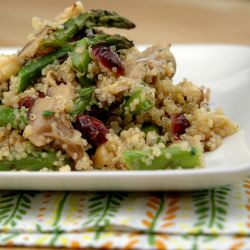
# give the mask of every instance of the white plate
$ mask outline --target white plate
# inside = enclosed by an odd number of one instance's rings
[[[26,189],[49,190],[139,190],[143,191],[148,190],[186,190],[208,188],[219,185],[230,184],[237,182],[248,175],[250,171],[250,117],[249,113],[250,103],[250,47],[242,46],[220,45],[174,45],[172,49],[177,61],[177,73],[175,77],[175,82],[181,81],[184,77],[189,79],[199,85],[204,85],[212,89],[212,105],[222,107],[227,115],[240,124],[241,130],[236,134],[224,140],[223,145],[213,152],[205,154],[206,167],[202,169],[184,170],[135,171],[115,171],[103,172],[99,171],[62,173],[56,172],[51,173],[39,172],[0,172],[0,189]],[[0,53],[10,53],[14,50],[8,49],[1,49]]]

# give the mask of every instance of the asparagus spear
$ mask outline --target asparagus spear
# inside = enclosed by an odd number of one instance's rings
[[[44,57],[39,58],[32,60],[27,64],[20,70],[18,75],[17,92],[19,92],[23,91],[37,79],[41,74],[42,69],[46,66],[52,63],[56,60],[62,57],[66,56],[71,49],[71,46],[67,46],[59,50]]]
[[[127,113],[135,115],[139,114],[139,113],[148,111],[153,105],[153,103],[150,99],[146,98],[144,97],[146,97],[143,92],[143,89],[140,89],[136,91],[130,96],[129,96],[125,103],[123,104],[123,108],[126,114]]]
[[[120,16],[115,12],[104,10],[92,10],[87,12],[86,12],[79,15],[66,21],[61,29],[59,29],[52,34],[51,37],[42,41],[42,46],[55,47],[61,47],[68,41],[72,38],[80,31],[87,28],[96,27],[113,27],[127,29],[131,29],[135,27],[135,24],[130,21],[124,17]]]
[[[156,139],[156,143],[163,143],[163,144],[165,143],[162,137],[161,135],[160,137],[160,129],[157,125],[148,123],[147,123],[143,125],[142,130],[146,135],[146,137],[148,133],[151,132],[155,132]]]
[[[88,64],[89,64],[91,60],[88,49],[88,40],[86,39],[82,39],[77,42],[75,47],[74,49],[70,55],[72,63],[72,65],[75,70],[79,75],[78,77],[80,78],[86,75],[86,74],[88,70]]]
[[[11,160],[3,159],[5,160],[0,160],[0,171],[19,170],[35,170],[35,171],[39,170],[43,168],[53,169],[54,165],[54,163],[58,160],[57,157],[56,152],[43,152],[37,151],[39,152],[33,152],[32,154],[28,154],[25,158],[17,160],[18,159]]]
[[[147,134],[149,132],[153,131],[157,133],[158,135],[159,133],[159,127],[154,124],[147,123],[149,124],[144,124],[142,128],[142,131]]]
[[[0,127],[2,126],[6,126],[9,124],[12,128],[17,129],[24,129],[25,125],[28,123],[28,119],[26,111],[23,109],[16,109],[2,105],[0,107]]]
[[[148,148],[141,151],[137,150],[131,150],[123,152],[123,160],[130,170],[153,170],[171,168],[180,168],[178,167],[187,168],[192,168],[200,166],[203,163],[201,158],[202,154],[198,148],[194,147],[188,150],[182,148],[178,146],[172,146],[170,147],[163,147],[158,150],[160,150],[159,154],[154,152],[153,148]]]
[[[123,49],[127,49],[133,46],[133,42],[124,37],[120,35],[119,35],[97,34],[90,38],[84,38],[78,41],[74,49],[71,53],[70,55],[72,63],[72,65],[75,70],[79,75],[78,77],[81,78],[85,75],[86,75],[88,68],[88,64],[90,63],[91,59],[89,54],[88,47],[91,46],[93,47],[99,44],[104,44],[108,46],[111,45],[115,46],[117,50]]]
[[[87,87],[91,86],[95,83],[94,80],[95,79],[88,78],[86,75],[78,78],[79,82],[80,83],[82,87]]]
[[[74,50],[71,54],[72,63],[74,68],[83,76],[86,74],[87,70],[88,64],[91,61],[88,50],[88,44],[95,45],[98,43],[103,42],[110,44],[116,45],[119,49],[123,48],[127,48],[133,44],[124,37],[117,35],[112,36],[103,34],[98,34],[91,40],[83,39],[77,42]],[[21,69],[18,75],[17,91],[20,92],[24,90],[36,80],[40,75],[43,68],[49,64],[53,63],[55,60],[67,55],[72,49],[72,46],[68,45],[63,48],[59,50],[44,57],[38,58],[31,61]]]
[[[97,34],[90,39],[89,38],[89,43],[91,46],[95,46],[98,44],[104,44],[108,46],[112,46],[111,45],[116,47],[116,50],[127,49],[128,49],[134,46],[134,45],[133,41],[129,40],[125,37],[118,34],[113,35],[105,34]]]
[[[82,114],[85,112],[86,108],[92,104],[93,100],[92,96],[95,88],[93,87],[87,87],[89,88],[84,88],[80,89],[79,93],[79,97],[76,100],[74,105],[73,110],[71,113],[71,117],[72,116],[74,120],[75,118],[78,114]]]

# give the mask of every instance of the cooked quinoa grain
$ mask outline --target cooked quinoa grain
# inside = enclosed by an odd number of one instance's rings
[[[44,21],[38,18],[33,19],[34,34],[29,35],[29,42],[15,55],[0,55],[0,170],[15,170],[58,171],[63,172],[93,170],[133,170],[193,168],[203,166],[203,153],[214,150],[223,143],[223,138],[231,135],[238,131],[238,125],[225,116],[221,108],[211,109],[209,105],[210,91],[203,86],[199,86],[186,79],[176,84],[172,79],[176,70],[176,62],[169,45],[159,44],[149,47],[143,51],[138,50],[130,40],[120,35],[109,35],[99,27],[110,27],[130,29],[136,27],[132,22],[116,13],[103,10],[93,10],[86,12],[79,1],[72,6],[68,8],[53,21]]]

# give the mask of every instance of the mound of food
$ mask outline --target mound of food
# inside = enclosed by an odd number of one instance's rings
[[[172,80],[176,70],[176,62],[169,45],[156,45],[139,52],[133,42],[121,35],[111,35],[104,32],[100,27],[113,27],[123,29],[131,29],[135,27],[134,23],[114,12],[103,10],[92,10],[85,12],[81,4],[78,2],[65,10],[54,22],[43,21],[37,18],[33,20],[34,34],[29,36],[29,42],[15,55],[0,55],[0,170],[56,170],[60,171],[105,169],[112,170],[138,170],[200,167],[203,163],[203,152],[216,149],[222,142],[223,138],[238,131],[238,126],[223,114],[221,109],[209,110],[209,90],[195,85],[186,79],[175,85]]]

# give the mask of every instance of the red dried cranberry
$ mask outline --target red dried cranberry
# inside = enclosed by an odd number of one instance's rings
[[[35,101],[35,99],[33,97],[27,96],[23,98],[21,98],[18,102],[18,104],[19,108],[24,107],[29,110],[30,110],[33,105]]]
[[[178,136],[182,134],[185,133],[185,131],[190,125],[189,121],[186,118],[183,114],[179,114],[181,115],[177,115],[172,118],[172,133],[178,138],[180,137]]]
[[[118,76],[124,75],[124,68],[121,62],[120,58],[116,52],[114,51],[109,47],[104,46],[100,45],[100,46],[93,48],[93,56],[106,68],[114,73]]]
[[[40,91],[36,92],[38,93],[38,97],[40,98],[44,98],[45,97],[45,93]]]
[[[98,146],[106,142],[107,141],[106,136],[108,132],[108,130],[103,123],[99,120],[91,116],[87,115],[78,115],[76,118],[76,127],[82,134],[84,138],[86,138],[89,143],[95,146]]]

